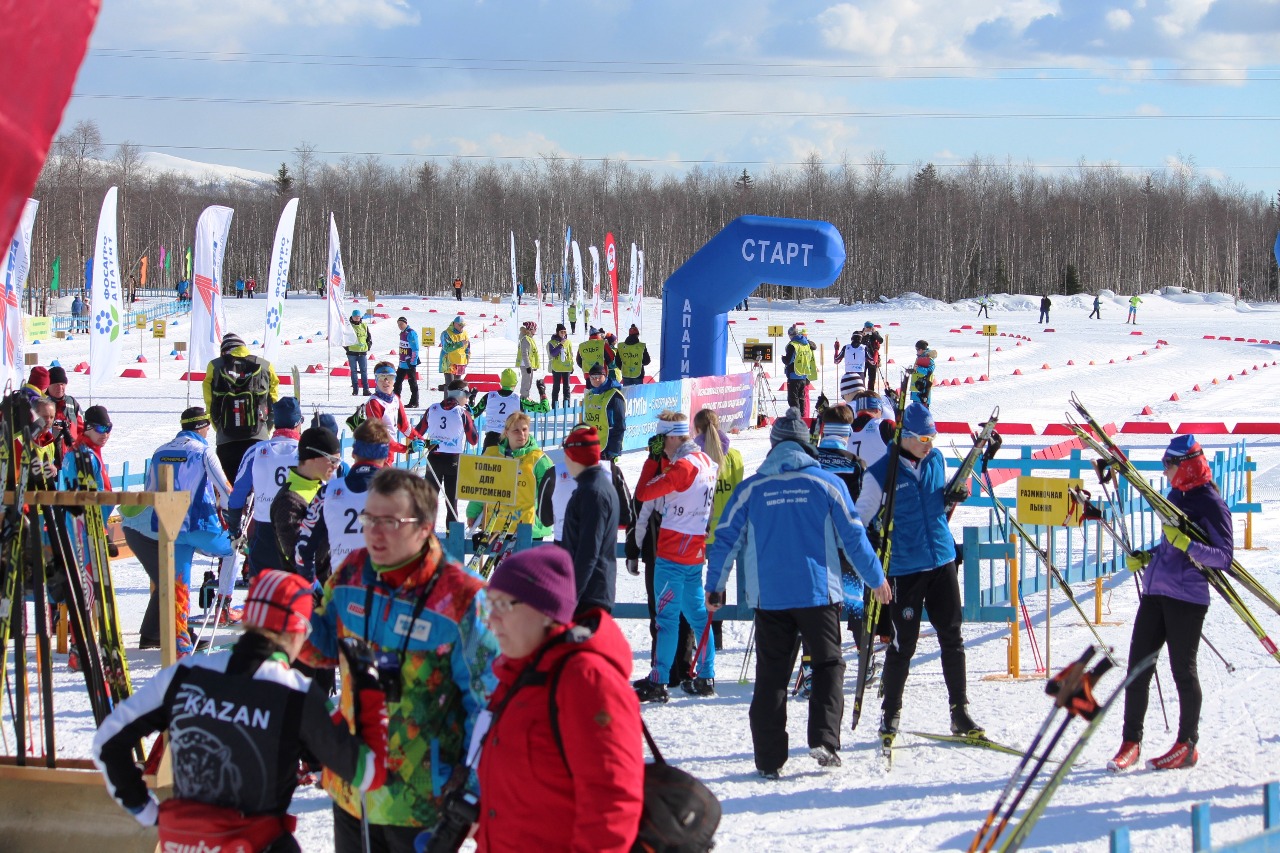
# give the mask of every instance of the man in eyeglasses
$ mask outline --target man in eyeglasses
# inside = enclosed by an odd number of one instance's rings
[[[341,450],[339,440],[333,432],[323,427],[312,427],[301,433],[298,445],[298,465],[289,468],[284,485],[272,501],[270,519],[278,550],[277,563],[259,568],[277,568],[295,573],[301,573],[294,559],[301,525],[307,513],[308,506],[320,489],[334,474],[341,463]]]
[[[937,430],[930,410],[920,403],[911,403],[902,414],[901,451],[897,468],[888,575],[894,597],[887,607],[891,632],[882,675],[883,695],[881,737],[897,735],[903,692],[920,630],[922,610],[926,607],[941,649],[941,666],[948,693],[952,733],[978,737],[985,732],[971,718],[968,711],[965,650],[961,632],[962,605],[957,575],[956,544],[949,528],[945,492],[948,479],[943,453],[934,446]],[[874,520],[880,513],[889,459],[887,455],[868,468],[857,504],[859,517]],[[880,519],[881,530],[886,529],[888,520]]]
[[[353,551],[325,583],[323,600],[312,620],[314,631],[300,658],[310,666],[331,668],[337,665],[339,640],[356,636],[370,643],[377,653],[381,680],[389,688],[387,780],[383,788],[369,793],[362,807],[360,794],[327,769],[322,782],[334,801],[334,848],[337,853],[360,853],[363,849],[413,852],[418,834],[437,825],[446,795],[467,782],[466,751],[476,722],[497,682],[491,667],[500,650],[487,626],[484,582],[447,557],[434,533],[438,495],[435,485],[410,471],[386,467],[371,479],[361,520],[365,547]],[[370,848],[362,847],[361,810],[369,822]],[[351,678],[344,672],[344,695]]]

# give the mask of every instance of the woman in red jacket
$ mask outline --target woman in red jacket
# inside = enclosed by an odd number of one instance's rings
[[[494,716],[484,741],[479,764],[480,818],[477,839],[479,852],[548,850],[602,853],[631,850],[642,812],[644,765],[639,704],[629,681],[633,653],[615,621],[603,610],[589,610],[575,624],[576,586],[571,558],[560,546],[542,545],[510,556],[495,568],[487,591],[490,625],[503,653],[493,664],[499,683],[488,704]]]

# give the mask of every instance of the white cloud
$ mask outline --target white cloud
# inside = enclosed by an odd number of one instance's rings
[[[1112,9],[1107,12],[1105,16],[1106,22],[1110,29],[1117,31],[1121,31],[1129,29],[1133,23],[1133,17],[1131,13],[1124,9]]]

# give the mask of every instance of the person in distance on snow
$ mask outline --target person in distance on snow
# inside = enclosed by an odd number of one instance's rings
[[[522,324],[519,334],[516,365],[520,374],[520,397],[525,398],[529,397],[535,374],[540,369],[540,356],[538,344],[534,337],[536,333],[537,325],[534,321],[527,321]],[[545,398],[543,382],[539,378],[538,385]]]
[[[777,779],[788,757],[786,710],[788,689],[795,662],[798,640],[802,638],[812,657],[813,680],[809,703],[808,744],[811,756],[823,767],[838,766],[843,705],[842,681],[845,668],[841,650],[840,610],[843,604],[839,560],[831,557],[842,551],[881,604],[890,602],[890,590],[845,486],[837,477],[821,468],[799,409],[793,408],[775,422],[769,435],[772,448],[756,474],[742,481],[726,504],[709,553],[705,586],[707,606],[713,611],[723,605],[730,568],[735,559],[747,576],[748,604],[755,608],[757,657],[755,686],[749,715],[757,772],[766,779]]]
[[[871,321],[866,321],[861,332],[861,340],[866,356],[866,366],[865,385],[868,390],[876,390],[877,371],[880,365],[880,349],[884,340]]]
[[[631,649],[615,621],[601,608],[575,614],[576,590],[573,564],[565,550],[546,544],[509,556],[495,568],[487,590],[488,622],[503,654],[492,664],[499,683],[487,706],[493,717],[480,751],[478,771],[480,800],[477,848],[480,852],[574,850],[619,853],[631,850],[639,827],[644,797],[644,767],[639,706],[627,680],[632,664]]]
[[[547,353],[553,382],[551,401],[552,408],[558,408],[562,390],[566,408],[569,407],[571,399],[570,378],[574,368],[574,352],[572,343],[568,338],[568,332],[563,324],[557,324],[555,333],[547,342]]]
[[[387,774],[387,717],[385,697],[372,663],[357,652],[348,657],[356,709],[354,735],[346,719],[330,720],[326,693],[290,666],[309,636],[313,599],[311,586],[302,577],[268,569],[256,576],[249,589],[244,616],[245,632],[229,652],[188,658],[161,671],[112,712],[95,734],[92,755],[114,799],[144,826],[158,826],[162,849],[242,850],[257,853],[291,853],[302,850],[291,834],[296,822],[287,812],[298,781],[297,768],[304,751],[319,759],[329,770],[360,791],[373,792],[382,786]],[[133,748],[146,734],[168,731],[173,767],[174,796],[161,804],[145,785],[142,768],[134,762]]]
[[[414,409],[419,407],[419,400],[417,368],[420,363],[420,346],[418,332],[411,327],[407,318],[402,316],[397,319],[397,325],[400,331],[398,350],[398,365],[395,376],[394,394],[400,398],[404,382],[407,378],[410,391],[410,399],[406,407]]]
[[[628,335],[618,347],[618,358],[621,363],[621,379],[623,386],[643,385],[645,377],[645,367],[651,363],[651,358],[646,345],[640,338],[640,329],[633,323],[629,328]]]
[[[1133,627],[1129,656],[1130,667],[1166,646],[1179,699],[1179,722],[1176,742],[1166,754],[1147,762],[1152,769],[1173,769],[1194,766],[1198,760],[1198,728],[1202,697],[1197,668],[1197,653],[1210,600],[1208,581],[1196,563],[1208,571],[1223,571],[1231,565],[1234,549],[1232,516],[1214,483],[1203,451],[1193,435],[1178,435],[1172,440],[1163,457],[1164,471],[1171,484],[1170,501],[1207,535],[1208,543],[1194,541],[1177,527],[1166,524],[1163,528],[1164,537],[1154,549],[1127,557],[1126,562],[1131,571],[1141,571],[1144,585]],[[1153,667],[1149,667],[1126,688],[1122,746],[1107,766],[1114,771],[1128,770],[1139,760]]]
[[[975,736],[984,734],[968,713],[966,662],[962,633],[962,604],[957,576],[955,541],[949,529],[944,496],[948,477],[943,453],[933,445],[937,432],[932,413],[920,403],[911,403],[903,413],[901,452],[898,466],[888,575],[893,588],[893,600],[888,608],[892,639],[887,649],[882,676],[883,694],[881,736],[895,736],[898,732],[903,693],[920,630],[922,610],[926,607],[941,649],[941,664],[948,695],[953,734]],[[875,520],[880,510],[889,460],[887,455],[868,468],[857,504],[859,517]],[[888,528],[888,520],[879,519],[881,530]]]
[[[368,386],[368,356],[372,346],[372,334],[369,326],[364,323],[362,314],[358,309],[351,312],[350,325],[356,341],[344,348],[348,360],[352,389],[352,396],[364,395],[369,396],[371,392]]]
[[[1038,322],[1043,323],[1048,323],[1050,312],[1052,305],[1051,298],[1047,295],[1043,295],[1040,304],[1040,314]]]
[[[856,385],[858,391],[865,386],[866,352],[862,342],[862,335],[860,331],[855,331],[852,335],[849,344],[841,346],[838,339],[835,344],[834,364],[843,364],[844,370],[840,385],[841,395],[843,398],[847,389],[851,389]],[[846,403],[851,398],[845,398]]]
[[[809,396],[808,387],[818,374],[815,356],[817,345],[808,340],[805,330],[801,324],[794,324],[787,329],[789,341],[784,351],[782,360],[787,380],[788,407],[800,408],[806,418],[809,412]]]

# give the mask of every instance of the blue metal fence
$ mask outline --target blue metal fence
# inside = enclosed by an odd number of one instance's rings
[[[1192,834],[1192,852],[1213,851],[1217,853],[1273,853],[1280,850],[1280,783],[1270,782],[1263,786],[1263,832],[1236,842],[1215,846],[1211,842],[1211,821],[1210,804],[1203,803],[1193,806],[1190,819]],[[1110,853],[1130,853],[1130,832],[1127,826],[1112,830],[1110,837]]]
[[[975,622],[1007,622],[1015,618],[1010,601],[1009,558],[1017,556],[1019,597],[1043,591],[1051,579],[1029,543],[1019,539],[1016,552],[991,498],[979,493],[977,483],[973,484],[975,495],[964,505],[989,508],[987,524],[965,527],[962,533],[963,555],[964,619]],[[1124,568],[1124,554],[1097,521],[1086,520],[1077,528],[1023,525],[1070,583],[1087,582],[1111,576]],[[1117,478],[1114,505],[1095,493],[1094,500],[1108,518],[1121,517],[1135,548],[1152,548],[1162,536],[1160,519],[1127,479]],[[1232,513],[1261,512],[1261,504],[1247,502],[1247,477],[1257,466],[1248,458],[1245,440],[1215,452],[1210,462],[1213,477]],[[1067,477],[1086,479],[1084,489],[1090,488],[1085,474],[1093,474],[1091,459],[1074,449],[1066,459],[1033,459],[1032,448],[1023,446],[1018,459],[992,460],[990,469],[1015,469],[1021,477],[1040,471],[1066,472]],[[1160,458],[1132,460],[1139,471],[1154,472],[1147,480],[1163,492],[1169,489]],[[1000,497],[1001,503],[1016,513],[1016,496]],[[959,467],[959,460],[948,460],[952,467]]]
[[[135,328],[138,316],[142,316],[149,325],[152,320],[173,315],[187,313],[191,310],[191,302],[174,300],[144,309],[126,311],[122,323],[126,332]],[[51,320],[52,330],[56,332],[79,333],[87,333],[89,329],[90,316],[74,317],[68,314],[52,316]]]

